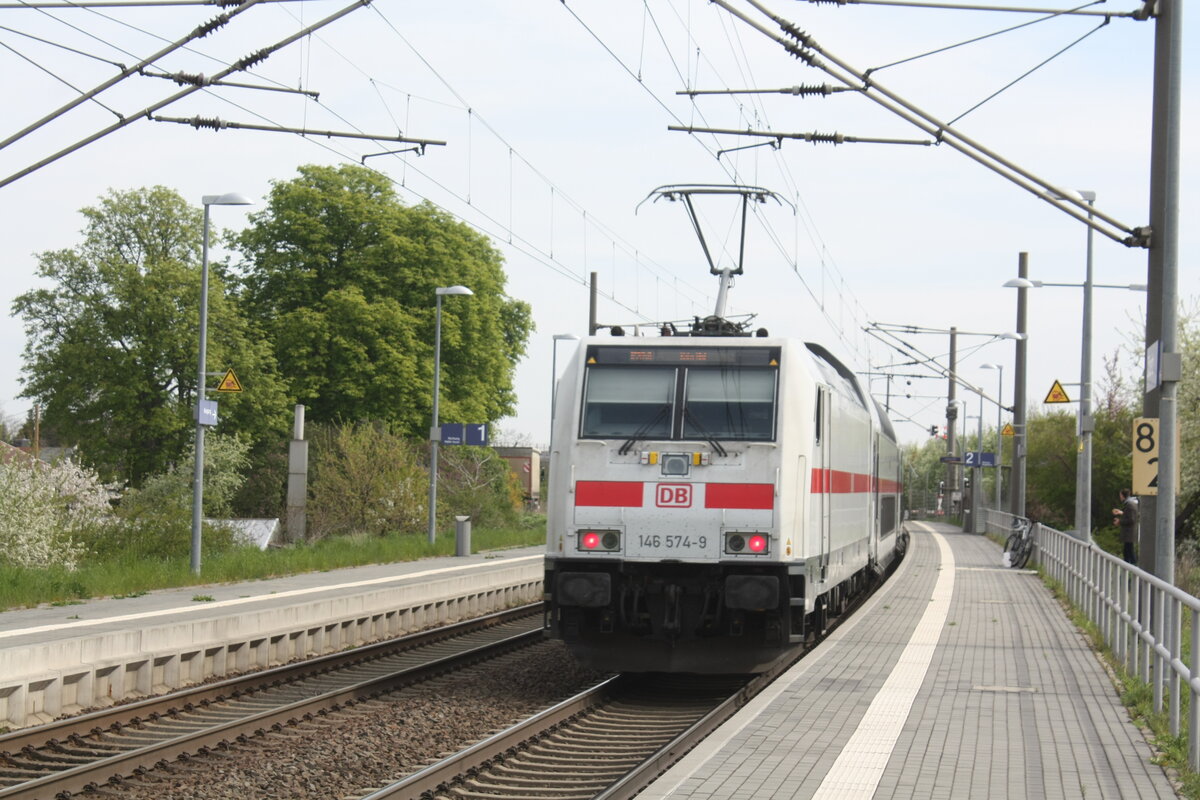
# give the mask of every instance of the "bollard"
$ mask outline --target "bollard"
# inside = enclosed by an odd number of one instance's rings
[[[471,525],[469,516],[456,516],[456,556],[464,557],[469,556],[471,551],[470,542]]]

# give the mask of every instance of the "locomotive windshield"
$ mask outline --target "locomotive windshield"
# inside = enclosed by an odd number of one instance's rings
[[[600,437],[633,436],[668,439],[673,425],[673,412],[676,378],[674,368],[656,368],[610,367],[602,369],[589,369],[583,426],[583,436]]]
[[[683,419],[683,439],[705,438],[757,440],[770,440],[773,434],[774,422],[775,370],[762,368],[724,368],[720,369],[688,369],[686,374]]]
[[[580,436],[587,438],[629,437],[634,439],[679,440],[736,440],[769,441],[774,439],[779,348],[673,348],[591,346],[588,353]]]

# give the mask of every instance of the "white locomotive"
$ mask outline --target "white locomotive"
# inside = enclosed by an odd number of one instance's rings
[[[604,670],[727,673],[758,672],[802,640],[889,566],[906,545],[900,524],[901,462],[892,425],[850,370],[820,345],[762,335],[703,335],[648,337],[590,337],[581,341],[557,388],[550,459],[545,587],[547,633],[566,642],[581,662]],[[693,334],[737,332],[715,316],[696,325]]]

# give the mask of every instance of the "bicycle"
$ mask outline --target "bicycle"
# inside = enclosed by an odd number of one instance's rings
[[[1032,521],[1023,517],[1015,517],[1012,524],[1013,529],[1004,546],[1004,552],[1008,566],[1018,569],[1023,568],[1029,560],[1033,547]]]

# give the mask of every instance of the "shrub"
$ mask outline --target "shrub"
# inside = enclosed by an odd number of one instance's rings
[[[347,425],[318,427],[312,441],[312,472],[310,476],[309,535],[315,539],[330,535],[360,533],[380,536],[391,532],[420,532],[426,521],[425,489],[428,477],[419,446],[380,424]]]
[[[95,473],[68,459],[51,464],[13,459],[0,464],[0,563],[24,567],[58,567],[74,569],[86,548],[85,542],[111,519],[110,499],[113,495],[113,487],[102,484]]]
[[[524,504],[520,483],[507,464],[493,449],[484,447],[455,446],[443,448],[439,466],[439,498],[440,523],[449,524],[455,515],[470,515],[473,525],[499,527],[516,524],[518,513]]]
[[[128,489],[117,509],[119,524],[108,527],[92,545],[98,556],[110,556],[121,553],[153,558],[177,558],[190,553],[194,471],[194,445],[186,451],[183,460],[144,481],[141,489]],[[230,516],[233,499],[244,481],[244,471],[248,464],[248,445],[234,435],[211,435],[205,441],[204,510],[206,518]],[[206,525],[202,539],[205,551],[211,553],[233,545],[233,533],[219,526]]]

